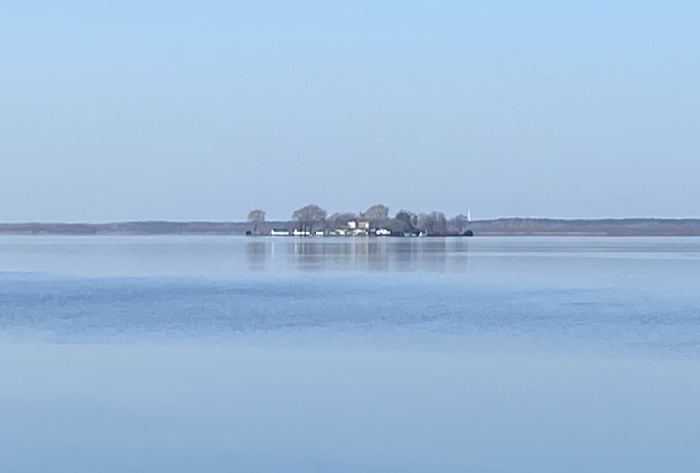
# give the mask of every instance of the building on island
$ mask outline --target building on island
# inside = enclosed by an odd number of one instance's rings
[[[354,220],[348,221],[346,235],[357,236],[365,236],[369,235],[370,229],[371,224],[369,220],[361,219]]]

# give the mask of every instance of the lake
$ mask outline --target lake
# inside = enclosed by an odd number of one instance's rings
[[[257,472],[659,472],[696,472],[700,457],[700,290],[700,238],[402,238],[88,237],[0,236],[0,472],[245,471]]]

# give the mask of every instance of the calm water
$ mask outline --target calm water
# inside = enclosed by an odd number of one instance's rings
[[[324,239],[189,237],[1,237],[0,242],[0,471],[57,472],[185,471],[414,472],[434,471],[545,472],[696,471],[700,462],[700,283],[700,239],[594,238]]]

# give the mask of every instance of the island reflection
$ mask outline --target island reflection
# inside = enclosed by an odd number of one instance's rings
[[[437,238],[428,240],[408,238],[402,239],[374,238],[320,239],[293,238],[295,239],[261,239],[247,243],[246,248],[248,268],[256,272],[273,270],[280,265],[300,271],[338,270],[351,271],[377,271],[384,272],[424,270],[441,272],[448,270],[467,271],[469,264],[469,241],[463,238]]]

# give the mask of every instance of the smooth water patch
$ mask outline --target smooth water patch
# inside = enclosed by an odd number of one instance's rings
[[[700,434],[700,366],[692,360],[553,356],[505,356],[395,351],[282,348],[239,345],[8,345],[0,346],[0,376],[6,383],[0,395],[2,471],[151,471],[165,467],[180,472],[202,467],[210,471],[330,471],[450,471],[692,472],[700,461],[695,441]]]
[[[349,337],[387,347],[398,347],[413,344],[477,350],[491,349],[607,351],[647,350],[692,355],[700,354],[700,298],[690,295],[680,298],[628,288],[542,286],[529,283],[487,284],[467,278],[426,278],[407,275],[391,278],[368,274],[360,277],[244,278],[222,280],[175,278],[49,278],[42,276],[2,277],[0,288],[0,330],[6,340],[39,340],[62,343],[169,342],[203,340],[221,342],[251,337],[280,339],[285,336],[303,336],[320,342]]]
[[[0,271],[41,272],[87,276],[193,276],[226,277],[264,273],[273,274],[289,274],[329,272],[385,273],[414,272],[469,274],[488,279],[564,275],[568,278],[607,276],[624,277],[636,272],[644,274],[674,272],[678,275],[697,275],[700,270],[700,238],[542,238],[256,238],[204,236],[96,237],[0,236]]]

